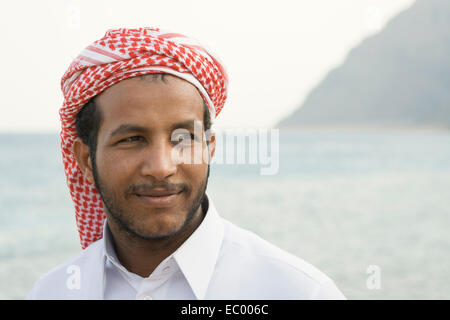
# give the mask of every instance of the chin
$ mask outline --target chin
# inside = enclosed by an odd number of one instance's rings
[[[130,228],[134,231],[135,235],[142,238],[151,240],[161,239],[167,238],[180,232],[183,228],[185,223],[185,219],[181,221],[168,221],[165,219],[146,219],[143,224],[141,219],[137,224],[135,224],[136,228]]]

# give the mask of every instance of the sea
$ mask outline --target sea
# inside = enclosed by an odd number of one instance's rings
[[[258,158],[256,162],[219,161],[212,164],[207,191],[222,217],[253,232],[283,249],[312,264],[332,278],[346,297],[352,300],[385,299],[450,299],[450,131],[394,130],[280,130],[276,140],[271,141],[270,158],[274,167],[263,174],[263,168],[269,165]],[[2,133],[0,137],[0,299],[24,299],[38,279],[53,268],[81,251],[72,202],[66,184],[62,163],[58,133]],[[225,142],[218,141],[217,156],[225,150]]]

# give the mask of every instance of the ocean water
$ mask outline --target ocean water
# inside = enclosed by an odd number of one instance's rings
[[[256,233],[267,240],[313,264],[332,278],[348,299],[450,299],[450,132],[360,131],[331,131],[280,131],[278,173],[273,175],[261,175],[261,165],[212,164],[208,190],[220,214],[229,220]],[[65,181],[57,134],[0,134],[0,299],[23,299],[41,276],[81,250],[76,229],[73,207]]]

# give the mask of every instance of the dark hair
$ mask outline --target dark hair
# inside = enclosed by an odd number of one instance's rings
[[[95,153],[97,145],[97,141],[99,128],[101,124],[102,119],[102,115],[101,111],[97,106],[95,102],[95,97],[92,97],[82,108],[79,112],[76,117],[75,124],[78,137],[80,137],[84,144],[88,146],[92,162],[95,162]],[[204,131],[210,130],[211,126],[211,119],[208,107],[203,99],[203,123]],[[161,79],[164,81],[164,74],[150,74],[155,78],[159,76],[157,75],[161,75]],[[209,143],[209,137],[205,137],[207,138],[207,143]],[[143,76],[149,76],[148,74]]]

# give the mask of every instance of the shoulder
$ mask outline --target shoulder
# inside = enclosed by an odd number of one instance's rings
[[[239,227],[224,219],[224,237],[221,258],[222,263],[228,270],[240,267],[240,270],[234,270],[233,274],[238,274],[241,282],[253,287],[249,290],[254,293],[258,293],[262,298],[273,299],[346,299],[336,286],[329,276],[308,262],[274,245],[252,232]]]
[[[86,296],[87,285],[90,281],[91,275],[95,275],[99,271],[98,264],[102,251],[102,240],[98,240],[81,252],[68,260],[52,269],[38,280],[28,295],[26,299],[48,300],[46,299],[81,299]]]

